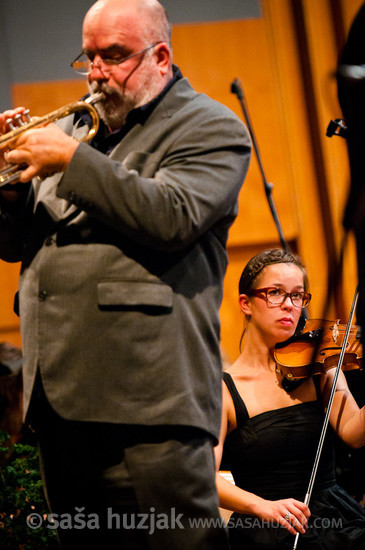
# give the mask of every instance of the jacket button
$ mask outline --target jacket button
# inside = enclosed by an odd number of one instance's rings
[[[40,302],[41,300],[41,302],[46,300],[47,296],[48,296],[47,291],[43,290],[41,290],[40,292],[39,290],[38,298]]]
[[[54,242],[54,238],[52,237],[47,237],[45,241],[45,246],[51,246]]]

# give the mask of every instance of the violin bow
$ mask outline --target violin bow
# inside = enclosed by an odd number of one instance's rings
[[[304,501],[307,506],[310,500],[320,459],[328,424],[336,389],[338,377],[343,363],[345,352],[347,346],[349,335],[355,312],[358,298],[358,285],[357,287],[354,296],[345,332],[338,363],[336,367],[334,378],[328,403],[324,421],[318,445],[310,479]],[[300,533],[297,532],[292,550],[296,550]]]
[[[251,139],[256,156],[259,168],[262,178],[266,195],[271,213],[273,217],[279,236],[282,247],[286,252],[291,252],[290,247],[284,236],[275,203],[272,196],[273,184],[268,182],[266,178],[261,159],[261,157],[257,141],[253,129],[241,82],[236,78],[231,85],[231,92],[235,94],[239,100]]]

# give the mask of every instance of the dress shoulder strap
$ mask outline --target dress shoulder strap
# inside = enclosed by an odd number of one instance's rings
[[[322,404],[323,400],[320,387],[320,379],[318,376],[314,376],[312,377],[315,387],[316,391],[317,401]]]
[[[236,416],[237,426],[243,425],[249,418],[248,412],[245,404],[239,393],[233,380],[231,376],[228,372],[223,372],[223,379],[229,391],[233,401],[235,409]]]

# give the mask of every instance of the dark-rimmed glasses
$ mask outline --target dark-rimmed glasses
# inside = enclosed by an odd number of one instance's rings
[[[158,41],[149,45],[143,49],[125,57],[117,58],[106,58],[100,57],[102,65],[105,66],[105,71],[102,67],[102,72],[109,73],[113,70],[113,67],[118,66],[132,58],[138,55],[143,53],[161,43],[163,41]],[[99,63],[94,65],[94,61],[91,60],[85,52],[81,52],[70,65],[75,71],[80,74],[85,75],[89,74],[93,70],[94,66],[100,67]]]
[[[289,293],[282,289],[277,287],[266,287],[264,288],[253,289],[247,294],[249,295],[256,296],[260,294],[264,294],[267,302],[273,305],[282,305],[286,300],[289,295],[292,304],[296,307],[305,308],[309,303],[311,299],[311,295],[309,292],[301,291],[296,291]]]

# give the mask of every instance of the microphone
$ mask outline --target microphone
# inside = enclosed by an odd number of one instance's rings
[[[241,83],[239,79],[237,78],[232,82],[231,87],[231,93],[236,94],[239,100],[243,100],[244,99],[244,95]]]
[[[347,80],[351,80],[356,81],[365,79],[365,64],[359,65],[355,65],[343,64],[338,67],[337,74],[341,77]]]

